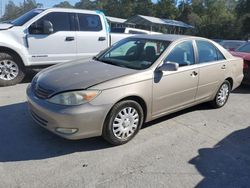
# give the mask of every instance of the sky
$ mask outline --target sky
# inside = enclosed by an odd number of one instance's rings
[[[65,0],[36,0],[37,3],[41,3],[45,6],[43,7],[46,8],[54,6],[54,5],[59,3]],[[77,2],[79,2],[79,0],[69,0],[67,1],[73,5]],[[21,2],[23,2],[23,0],[13,0],[13,2],[17,4]],[[1,1],[2,1],[3,6],[9,1],[7,0],[0,0]],[[152,2],[156,2],[158,0],[152,0]]]
[[[37,3],[39,3],[43,4],[43,8],[49,8],[54,6],[54,5],[64,1],[66,0],[36,0]],[[5,10],[5,6],[8,2],[10,0],[0,0],[0,17],[2,16]],[[75,3],[81,1],[79,0],[68,0],[69,3],[73,5],[75,5]],[[18,4],[23,2],[25,0],[11,0],[16,4]],[[153,3],[154,1],[154,3],[158,1],[156,0],[152,0]]]

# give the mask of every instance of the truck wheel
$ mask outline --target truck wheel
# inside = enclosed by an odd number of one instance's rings
[[[0,53],[0,86],[7,86],[14,85],[21,82],[25,76],[25,68],[22,63],[19,57],[13,54],[7,52],[4,52]]]
[[[113,145],[119,145],[127,143],[129,141],[137,134],[141,127],[143,122],[144,116],[142,108],[138,103],[132,100],[128,100],[126,101],[122,101],[114,105],[114,106],[108,115],[104,124],[102,136],[110,143]]]

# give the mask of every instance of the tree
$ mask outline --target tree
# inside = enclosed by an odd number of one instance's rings
[[[133,11],[134,15],[138,14],[143,15],[151,16],[155,16],[154,4],[153,4],[151,0],[134,0]]]
[[[35,0],[24,0],[23,3],[20,3],[19,6],[14,3],[13,1],[9,1],[6,5],[5,8],[5,12],[1,19],[1,21],[13,20],[14,19],[27,12],[33,9],[39,7],[37,6],[42,6],[41,4],[37,4]]]
[[[65,8],[74,8],[73,4],[72,6],[68,1],[62,1],[64,2],[60,2],[59,4],[54,5],[54,7]]]
[[[175,19],[177,15],[178,10],[177,9],[175,5],[176,2],[173,0],[158,0],[157,4],[155,6],[155,16],[160,18]]]
[[[87,9],[92,10],[96,9],[96,1],[86,0],[79,0],[81,1],[75,4],[75,8],[82,9]]]

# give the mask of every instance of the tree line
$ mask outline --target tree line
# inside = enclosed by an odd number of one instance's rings
[[[96,10],[101,10],[107,15],[126,19],[138,14],[162,18],[179,20],[194,26],[196,29],[188,30],[186,34],[196,35],[209,38],[220,39],[249,39],[250,35],[250,0],[159,0],[154,3],[150,0],[81,0],[72,6],[67,0],[55,5],[55,7],[72,8]],[[38,3],[34,0],[24,0],[24,2],[17,5],[12,1],[9,1],[6,5],[4,14],[1,19],[2,21],[7,20],[11,20],[32,9],[38,7],[43,7],[43,5]]]

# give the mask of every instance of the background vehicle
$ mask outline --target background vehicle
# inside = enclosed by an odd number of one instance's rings
[[[124,28],[111,28],[111,32],[114,33],[119,33],[134,34],[163,34],[159,32],[155,32],[141,29],[133,28],[126,27]]]
[[[85,58],[93,56],[110,46],[112,44],[128,36],[125,34],[110,34],[106,18],[100,11],[94,11],[71,9],[50,8],[52,9],[35,9],[14,20],[7,23],[0,24],[0,86],[14,85],[15,84],[21,82],[24,77],[27,68],[36,68],[69,61],[80,58]]]
[[[41,72],[34,78],[31,84],[27,89],[27,96],[32,116],[36,122],[52,132],[67,139],[78,139],[102,135],[106,140],[115,145],[124,144],[133,138],[140,129],[143,123],[182,109],[204,102],[210,101],[215,108],[219,108],[225,105],[231,91],[239,86],[243,78],[243,62],[241,58],[234,57],[226,50],[216,43],[203,38],[172,35],[138,35],[121,41],[97,56],[94,60],[79,60],[75,62],[56,65]]]
[[[244,62],[244,78],[243,83],[246,84],[250,84],[250,42],[247,42],[247,43],[240,47],[234,51],[231,51],[231,54],[235,56],[243,58]]]
[[[246,41],[238,40],[223,40],[218,43],[224,47],[224,48],[228,50],[233,51],[241,46],[246,43]]]

